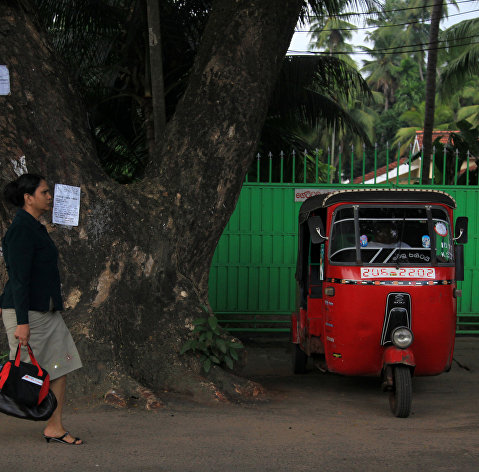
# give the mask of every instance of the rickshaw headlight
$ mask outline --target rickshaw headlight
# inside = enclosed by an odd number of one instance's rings
[[[407,348],[412,344],[413,340],[413,335],[410,329],[403,327],[398,327],[393,331],[391,336],[393,344],[397,347],[403,349]]]

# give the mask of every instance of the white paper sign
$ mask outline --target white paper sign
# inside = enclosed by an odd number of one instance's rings
[[[9,95],[10,93],[10,79],[9,72],[7,66],[3,65],[0,65],[0,95]]]
[[[79,221],[80,195],[81,189],[78,187],[60,184],[55,184],[53,214],[53,218],[52,220],[54,224],[58,224],[72,226],[78,226]]]

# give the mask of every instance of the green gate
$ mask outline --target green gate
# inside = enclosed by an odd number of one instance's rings
[[[469,240],[465,247],[465,281],[458,284],[462,291],[462,297],[458,299],[458,333],[479,334],[479,297],[474,297],[474,287],[479,287],[479,225],[477,216],[479,209],[479,188],[476,183],[471,186],[469,171],[469,155],[467,161],[467,170],[456,169],[453,185],[419,185],[423,177],[414,175],[414,161],[409,157],[404,171],[394,172],[404,166],[399,158],[382,168],[377,168],[369,174],[362,172],[359,179],[348,179],[354,183],[332,183],[333,177],[337,173],[328,160],[326,172],[317,156],[297,159],[293,156],[289,183],[282,182],[285,175],[283,157],[280,165],[274,166],[271,156],[266,167],[266,182],[261,182],[262,170],[258,159],[254,182],[247,178],[242,190],[235,210],[220,240],[213,259],[210,274],[210,303],[223,325],[231,331],[289,332],[289,320],[296,303],[296,284],[294,276],[296,263],[298,214],[301,203],[300,199],[315,191],[322,191],[370,187],[432,188],[449,193],[457,202],[456,216],[469,216]],[[322,171],[331,183],[318,183]],[[456,185],[462,176],[465,180],[466,185]],[[383,184],[380,180],[385,172],[387,177]],[[278,175],[278,182],[274,182],[275,170]],[[311,174],[313,182],[307,183]]]

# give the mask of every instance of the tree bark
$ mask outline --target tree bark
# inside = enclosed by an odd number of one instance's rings
[[[423,183],[430,183],[429,172],[431,163],[432,145],[432,137],[434,125],[436,85],[437,65],[438,46],[439,24],[442,17],[443,0],[435,0],[431,16],[431,21],[428,51],[428,56],[426,74],[426,87],[425,108],[424,131],[423,142],[424,160],[422,164],[423,168]]]
[[[237,201],[245,174],[257,146],[269,99],[302,6],[303,0],[270,0],[254,1],[220,0],[214,4],[187,90],[167,128],[162,152],[152,160],[144,181],[130,186],[120,186],[105,175],[98,164],[88,124],[88,117],[68,75],[27,13],[13,0],[3,0],[0,10],[0,62],[10,68],[12,94],[0,97],[0,133],[1,185],[15,178],[14,166],[24,155],[28,171],[44,174],[51,184],[60,183],[81,187],[80,223],[78,227],[47,226],[59,249],[66,310],[64,316],[76,339],[85,367],[77,376],[76,388],[88,392],[96,384],[103,388],[124,374],[155,390],[194,391],[200,385],[214,388],[200,379],[199,361],[193,356],[180,356],[179,351],[184,341],[191,336],[192,320],[202,315],[201,305],[206,304],[209,269],[216,245]],[[0,224],[3,235],[15,211],[1,202]]]

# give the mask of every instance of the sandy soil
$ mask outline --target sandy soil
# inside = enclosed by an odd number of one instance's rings
[[[80,447],[46,444],[41,437],[42,425],[0,416],[0,442],[2,450],[1,471],[20,470],[25,472],[62,471],[289,471],[449,471],[479,471],[479,409],[477,399],[479,388],[479,338],[460,338],[457,343],[454,366],[451,372],[435,377],[414,379],[413,410],[409,419],[396,419],[389,411],[387,395],[381,392],[379,379],[341,377],[312,370],[301,376],[291,376],[289,365],[289,345],[287,340],[249,340],[248,345],[248,361],[243,372],[264,384],[268,391],[267,400],[252,404],[219,403],[215,405],[198,405],[176,396],[165,397],[166,408],[154,411],[141,411],[134,409],[118,409],[105,405],[68,405],[65,422],[73,433],[82,437],[88,443]]]

